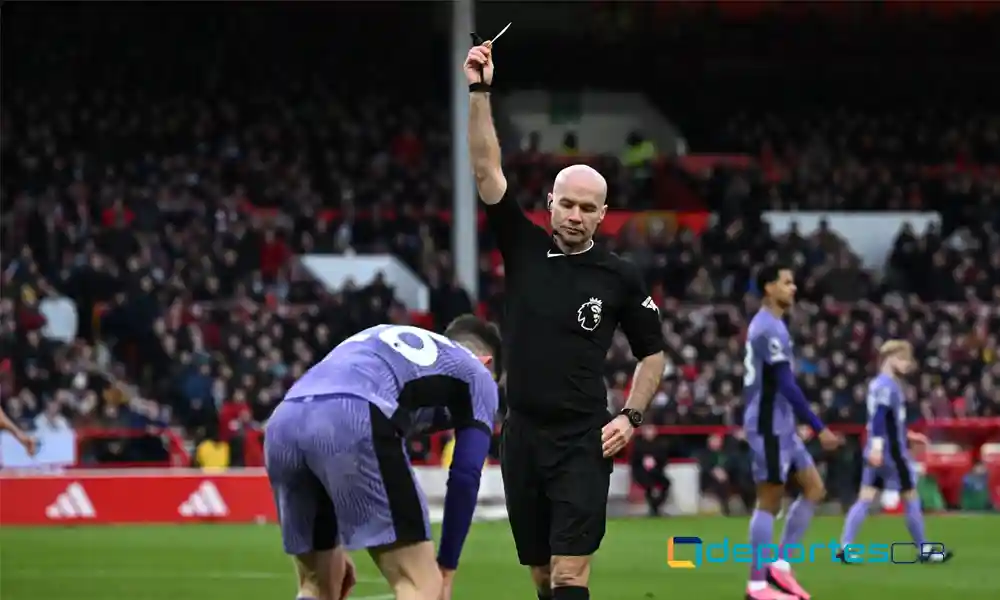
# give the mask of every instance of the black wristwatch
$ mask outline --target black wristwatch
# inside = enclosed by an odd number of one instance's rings
[[[633,428],[638,428],[643,422],[643,414],[639,411],[634,409],[624,408],[618,413],[627,417],[630,423]]]

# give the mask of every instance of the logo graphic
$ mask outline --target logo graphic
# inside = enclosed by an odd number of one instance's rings
[[[88,519],[96,517],[96,513],[92,503],[81,484],[74,482],[69,485],[64,492],[58,495],[54,503],[46,507],[46,516],[51,519]]]
[[[695,569],[706,563],[713,564],[731,563],[750,564],[761,567],[783,559],[790,563],[841,562],[837,555],[843,549],[835,539],[826,544],[816,543],[808,545],[800,544],[790,545],[783,550],[776,544],[766,544],[756,547],[746,543],[732,544],[726,538],[720,543],[703,544],[702,538],[692,536],[684,537],[670,537],[667,542],[667,563],[670,569]],[[915,564],[921,562],[939,562],[947,557],[946,545],[938,542],[925,542],[922,548],[915,542],[895,542],[890,544],[851,544],[843,548],[846,562],[854,564],[884,564],[889,563],[898,565]],[[694,546],[693,560],[678,559],[680,546]]]
[[[785,362],[789,360],[782,342],[779,338],[768,338],[768,349],[770,356],[770,360],[773,362]]]
[[[551,258],[554,257],[559,257],[564,256],[566,255],[562,253],[552,252],[551,250],[547,252],[547,257]]]
[[[702,542],[701,538],[695,537],[672,537],[668,539],[668,546],[667,562],[669,567],[673,569],[694,569],[696,566],[694,562],[689,560],[675,560],[675,546],[680,545],[696,545],[700,546]]]
[[[208,481],[204,481],[178,508],[179,515],[187,517],[220,517],[228,515],[229,510],[216,486]]]
[[[648,308],[654,311],[658,314],[660,312],[658,307],[652,298],[649,296],[643,301],[642,306]]]
[[[602,316],[602,300],[595,298],[591,298],[578,309],[577,319],[582,328],[587,331],[593,331],[599,326]]]

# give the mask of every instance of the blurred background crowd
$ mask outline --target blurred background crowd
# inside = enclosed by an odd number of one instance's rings
[[[343,338],[379,322],[409,323],[438,328],[469,310],[497,318],[504,291],[502,265],[486,231],[479,235],[477,297],[456,275],[450,210],[454,193],[450,85],[447,7],[424,3],[218,6],[38,7],[22,3],[5,7],[2,103],[2,267],[0,399],[7,414],[25,428],[88,431],[81,460],[100,463],[163,461],[169,451],[161,437],[169,429],[189,450],[202,441],[227,442],[229,464],[252,463],[255,435],[290,382]],[[966,83],[987,80],[996,15],[892,9],[888,4],[771,12],[768,2],[721,4],[584,2],[562,5],[570,14],[557,18],[530,3],[482,4],[478,22],[484,31],[515,21],[498,70],[500,131],[511,189],[527,212],[540,210],[553,174],[568,162],[589,161],[606,175],[617,221],[603,241],[641,266],[661,311],[671,361],[648,420],[657,425],[739,425],[743,338],[755,308],[754,265],[781,260],[796,265],[800,301],[791,319],[800,379],[816,410],[832,423],[864,423],[866,379],[873,373],[876,347],[897,336],[914,342],[921,367],[908,392],[911,420],[1000,415],[1000,114],[992,92]],[[430,291],[429,311],[417,311],[383,275],[327,282],[301,259],[306,255],[393,255],[419,277]],[[607,355],[609,408],[623,404],[634,362],[622,337]],[[738,439],[698,436],[660,440],[664,456],[689,457],[738,446]],[[576,47],[583,55],[561,70],[536,57]],[[857,466],[849,460],[830,475],[848,495]],[[428,440],[413,441],[415,458],[433,458]],[[361,32],[351,23],[378,17],[385,27]],[[601,100],[621,100],[621,114],[602,115]],[[634,104],[656,113],[655,125],[629,112]],[[620,58],[639,51],[652,58],[642,68]],[[386,63],[380,47],[407,48]],[[98,433],[128,429],[146,431],[145,437]],[[930,23],[946,17],[953,27],[934,30]]]

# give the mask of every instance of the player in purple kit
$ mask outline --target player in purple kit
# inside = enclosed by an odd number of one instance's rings
[[[899,340],[890,340],[882,345],[879,353],[881,365],[880,374],[871,381],[868,388],[868,439],[865,450],[867,464],[863,471],[859,497],[847,514],[841,539],[841,549],[853,543],[873,501],[879,490],[899,491],[905,504],[906,525],[914,542],[920,549],[919,560],[930,563],[948,561],[954,554],[928,542],[924,533],[924,523],[919,496],[916,489],[917,476],[914,463],[909,454],[908,442],[927,444],[927,438],[921,434],[906,430],[906,402],[901,382],[905,375],[913,371],[915,365],[911,343]],[[849,553],[842,550],[837,555],[844,564],[851,564]]]
[[[744,359],[744,428],[752,453],[752,469],[757,488],[757,505],[751,518],[749,535],[754,557],[746,593],[747,600],[809,600],[810,596],[798,583],[787,560],[789,548],[800,543],[811,521],[816,504],[825,497],[824,484],[804,444],[797,434],[796,417],[807,422],[818,435],[822,446],[831,450],[840,444],[840,438],[827,429],[812,411],[806,398],[796,383],[792,363],[792,342],[783,318],[794,302],[796,288],[792,271],[783,266],[763,266],[757,274],[757,284],[763,295],[762,307],[749,324]],[[770,557],[774,562],[763,562],[765,549],[773,543],[774,520],[780,510],[788,477],[793,474],[804,493],[789,507],[777,557]]]
[[[339,600],[347,596],[341,585],[346,567],[348,578],[354,569],[344,551],[367,549],[399,600],[437,600],[450,598],[452,578],[473,516],[483,465],[487,458],[499,399],[493,366],[500,349],[500,337],[496,327],[468,314],[453,321],[442,335],[411,326],[383,325],[370,328],[342,342],[292,386],[266,426],[265,440],[266,467],[277,505],[284,550],[295,557],[300,600]],[[441,539],[436,563],[426,500],[416,481],[404,444],[406,436],[454,428],[456,439],[448,482]]]

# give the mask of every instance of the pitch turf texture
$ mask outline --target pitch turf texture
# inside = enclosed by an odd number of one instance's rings
[[[280,552],[278,530],[272,526],[204,525],[142,527],[0,528],[0,596],[1,600],[127,599],[150,600],[294,600],[290,561]],[[929,517],[927,526],[930,537],[958,551],[955,560],[945,565],[888,565],[844,566],[827,562],[799,566],[799,578],[816,600],[1000,600],[1000,571],[995,550],[1000,536],[1000,515]],[[741,599],[747,572],[745,564],[706,565],[694,570],[670,570],[666,565],[666,539],[671,536],[699,536],[708,544],[728,538],[732,543],[743,543],[748,522],[745,518],[672,518],[657,520],[613,520],[595,565],[591,596],[597,600],[695,599],[702,600]],[[516,564],[512,541],[505,522],[475,523],[465,550],[453,597],[457,600],[516,600],[536,598],[524,570]],[[883,517],[866,521],[859,543],[887,543],[907,540],[903,519]],[[360,582],[353,596],[354,600],[386,600],[392,598],[366,556],[356,556]],[[816,518],[806,542],[825,543],[836,538],[843,520],[839,518]]]

